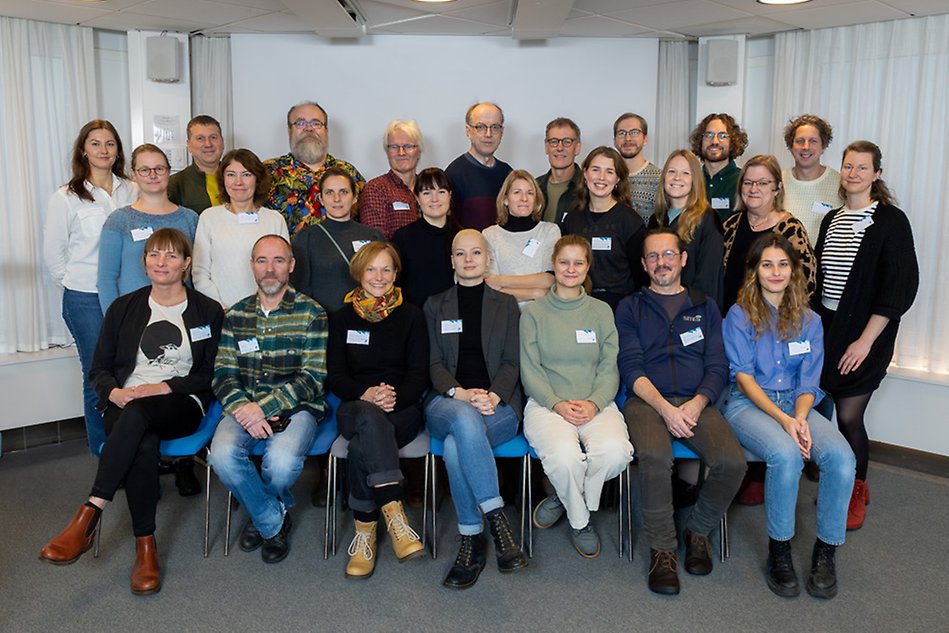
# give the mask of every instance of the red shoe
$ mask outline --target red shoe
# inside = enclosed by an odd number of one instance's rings
[[[848,510],[847,521],[847,530],[855,530],[859,529],[863,526],[866,515],[866,501],[868,494],[865,480],[856,479],[855,482]]]
[[[738,505],[751,506],[760,505],[764,503],[764,483],[760,481],[750,480],[745,481],[736,498]]]

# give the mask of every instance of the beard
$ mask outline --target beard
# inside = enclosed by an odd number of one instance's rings
[[[619,152],[624,159],[630,159],[634,158],[640,154],[642,150],[642,146],[634,146],[630,148],[627,148],[620,145]]]
[[[326,153],[326,145],[322,138],[315,135],[306,135],[295,141],[291,146],[291,154],[298,160],[306,164],[316,164],[320,163],[325,159]]]
[[[286,286],[285,280],[281,280],[274,276],[265,276],[256,280],[258,287],[265,296],[272,297],[280,293]]]
[[[722,146],[709,146],[708,148],[704,148],[701,153],[703,160],[713,162],[718,162],[729,159],[729,151]]]

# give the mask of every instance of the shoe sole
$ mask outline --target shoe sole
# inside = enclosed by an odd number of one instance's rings
[[[818,599],[831,599],[837,595],[837,585],[836,583],[830,587],[825,589],[818,588],[817,586],[808,581],[806,588],[807,593],[811,596]]]
[[[782,587],[771,582],[770,579],[767,579],[767,586],[773,593],[781,597],[790,598],[794,598],[800,596],[800,590],[799,586],[793,587]]]
[[[564,517],[565,511],[561,512],[561,513],[554,521],[547,524],[543,524],[537,519],[537,515],[543,502],[542,502],[532,511],[531,518],[533,525],[539,529],[547,529],[555,525]]]
[[[41,554],[38,556],[39,560],[52,565],[63,566],[70,565],[76,562],[88,551],[93,547],[95,539],[95,530],[90,541],[90,542],[75,558],[67,560],[56,560],[45,557]]]
[[[498,567],[498,570],[500,573],[507,574],[515,573],[522,570],[526,569],[529,565],[528,561],[525,560],[524,563],[516,566],[506,568]]]
[[[131,589],[132,594],[141,596],[144,595],[148,595],[158,593],[161,589],[161,583],[156,587],[151,589],[141,590]]]
[[[578,547],[574,545],[575,550],[583,557],[587,559],[591,559],[596,558],[600,555],[601,547],[598,547],[595,553],[589,554],[583,551]]]
[[[695,576],[703,576],[711,574],[713,570],[711,566],[707,569],[703,568],[697,568],[686,565],[685,569],[688,574]]]
[[[458,590],[466,589],[471,587],[475,585],[477,581],[484,569],[486,565],[486,560],[481,562],[478,572],[472,581],[468,583],[464,584],[448,584],[447,579],[442,583],[444,587],[451,589]]]
[[[425,555],[425,550],[424,545],[422,548],[403,557],[397,559],[400,564],[410,561],[417,558],[424,557]]]
[[[649,589],[654,593],[661,595],[678,595],[680,592],[680,588],[674,587],[657,587],[655,588],[650,586]]]
[[[375,569],[374,568],[367,574],[358,575],[356,574],[351,574],[348,572],[344,572],[344,577],[349,580],[362,580],[370,578],[374,573]]]

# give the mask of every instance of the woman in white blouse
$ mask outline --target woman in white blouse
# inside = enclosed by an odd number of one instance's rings
[[[269,174],[259,159],[251,150],[241,148],[230,151],[223,157],[217,172],[217,183],[223,183],[224,189],[221,193],[223,204],[206,209],[199,217],[194,244],[193,282],[196,289],[217,301],[226,309],[238,301],[256,292],[256,285],[250,264],[251,248],[260,237],[274,233],[289,240],[288,228],[282,214],[262,206],[268,199],[270,183]]]
[[[80,130],[73,147],[71,162],[72,175],[70,180],[53,194],[48,203],[44,232],[44,257],[47,268],[54,281],[63,288],[62,316],[76,344],[83,375],[84,412],[88,443],[92,453],[97,455],[105,439],[102,416],[96,408],[97,397],[88,380],[88,376],[103,317],[98,298],[97,279],[100,234],[105,219],[114,209],[130,205],[138,198],[137,188],[126,177],[124,151],[117,131],[109,121],[96,119],[89,122]]]

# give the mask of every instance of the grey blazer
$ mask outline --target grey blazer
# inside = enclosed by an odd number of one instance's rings
[[[519,378],[519,323],[520,313],[516,299],[512,296],[485,286],[482,308],[482,328],[481,337],[486,366],[492,382],[489,390],[497,394],[502,400],[513,408],[518,419],[522,419],[524,400]],[[445,394],[451,387],[463,387],[456,379],[459,351],[459,337],[457,333],[441,334],[441,321],[459,319],[457,286],[453,286],[447,290],[429,298],[424,306],[430,341],[430,377],[434,389],[429,392],[425,405],[437,395]]]

